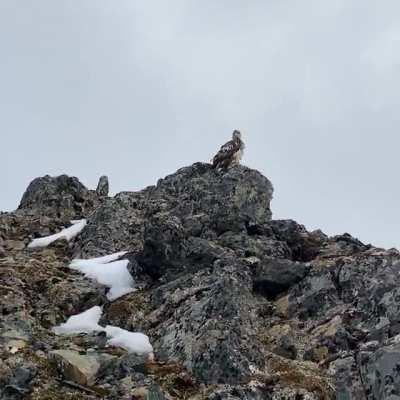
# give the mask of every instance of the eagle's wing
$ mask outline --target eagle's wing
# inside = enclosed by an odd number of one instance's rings
[[[232,140],[222,146],[218,153],[217,153],[213,159],[213,165],[214,167],[218,166],[222,162],[232,158],[235,154],[236,152],[240,150],[240,144]]]

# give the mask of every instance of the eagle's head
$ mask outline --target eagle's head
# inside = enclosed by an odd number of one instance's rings
[[[241,132],[237,130],[234,130],[233,134],[232,135],[232,139],[235,140],[241,140]]]

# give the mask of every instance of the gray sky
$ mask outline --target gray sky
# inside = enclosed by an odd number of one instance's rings
[[[183,166],[198,161],[208,161],[235,129],[242,129],[247,146],[244,163],[263,172],[275,185],[275,198],[272,205],[275,218],[292,218],[312,229],[320,228],[329,234],[349,232],[364,241],[387,247],[400,247],[399,178],[400,1],[396,0],[217,0],[140,0],[0,0],[0,133],[1,137],[0,182],[1,186],[0,209],[9,210],[16,208],[25,188],[33,178],[46,174],[57,175],[63,173],[78,176],[85,185],[94,188],[101,174],[108,174],[113,192],[140,189]]]

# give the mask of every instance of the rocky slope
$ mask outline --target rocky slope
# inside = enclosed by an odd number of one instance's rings
[[[140,192],[123,192],[112,198],[107,196],[108,182],[102,178],[96,191],[87,190],[77,179],[64,176],[39,178],[30,183],[17,211],[0,215],[0,399],[107,399],[314,400],[318,399],[367,400],[400,399],[400,254],[396,249],[385,250],[366,245],[349,235],[328,237],[319,231],[309,232],[301,225],[289,220],[272,220],[270,207],[273,191],[270,181],[256,171],[238,165],[227,172],[216,172],[207,164],[198,164],[182,169]],[[103,306],[102,326],[109,324],[148,335],[154,348],[154,357],[129,353],[120,348],[107,346],[103,332],[65,336],[56,336],[51,328],[96,305]],[[107,300],[105,287],[68,268],[72,259],[96,257],[127,250],[128,268],[136,283],[137,290],[111,302]],[[32,239],[58,232],[72,220],[87,218],[88,223],[82,232],[70,242],[62,239],[41,250],[26,248]]]

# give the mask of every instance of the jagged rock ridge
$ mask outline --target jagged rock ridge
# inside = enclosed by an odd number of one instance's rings
[[[67,398],[232,400],[239,399],[303,400],[324,399],[356,400],[367,399],[400,399],[400,330],[399,281],[400,253],[396,250],[384,250],[365,245],[347,234],[330,238],[320,231],[310,232],[292,220],[273,220],[270,208],[273,192],[271,182],[257,171],[238,165],[225,172],[213,170],[208,164],[198,163],[182,169],[140,192],[125,192],[107,198],[108,182],[103,176],[96,191],[87,190],[77,179],[64,176],[38,178],[27,188],[17,212],[0,214],[0,346],[0,399],[30,398],[35,399]],[[94,305],[103,305],[102,323],[148,334],[155,350],[155,361],[107,348],[102,334],[57,337],[51,331],[51,327]],[[128,251],[129,268],[139,290],[112,302],[107,302],[105,289],[67,268],[72,258],[101,256],[118,251]],[[25,248],[31,239],[54,233],[73,219],[88,218],[88,225],[73,242],[58,241],[45,249],[32,251]]]

